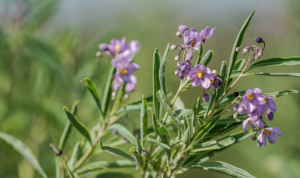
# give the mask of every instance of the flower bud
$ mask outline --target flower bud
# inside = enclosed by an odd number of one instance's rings
[[[215,76],[219,75],[217,74],[219,73],[215,70],[212,70],[212,74]]]
[[[263,54],[263,51],[260,49],[257,54],[260,58]]]
[[[255,134],[252,138],[253,142],[254,141],[256,140],[256,136]]]
[[[124,99],[128,99],[129,95],[128,93],[124,93],[123,97]]]
[[[236,52],[240,51],[240,49],[242,48],[238,47],[236,48]]]
[[[255,42],[260,43],[264,42],[264,40],[260,37],[256,37],[254,40]]]
[[[209,95],[205,93],[204,92],[203,97],[204,102],[209,102]]]
[[[102,43],[99,45],[99,49],[103,51],[108,50],[108,45],[104,43]]]
[[[258,60],[260,56],[256,55],[255,56],[255,60]]]
[[[180,25],[178,29],[179,29],[179,31],[183,34],[187,29],[188,31],[188,27],[184,25]]]
[[[182,37],[183,34],[179,31],[177,32],[176,33],[177,38],[178,37]]]
[[[191,79],[189,75],[187,77],[188,82],[189,81],[191,81]]]
[[[248,47],[245,47],[243,50],[243,54],[242,52],[243,55],[249,52],[250,47],[246,46]]]
[[[238,118],[238,113],[237,112],[233,114],[233,117],[234,119]]]
[[[235,104],[237,105],[234,105],[233,110],[235,112],[238,110],[239,106],[239,104]]]
[[[102,55],[103,54],[99,51],[97,51],[95,55],[97,56],[95,57],[101,57]]]
[[[179,70],[176,70],[175,73],[175,75],[178,75],[179,74]]]
[[[178,54],[175,58],[176,61],[179,61],[180,60],[180,56]]]
[[[234,92],[234,97],[237,97],[241,94],[239,92]]]
[[[116,91],[113,91],[112,94],[113,99],[116,95]]]
[[[258,147],[261,147],[262,145],[262,143],[258,141],[257,144]]]
[[[245,107],[241,106],[238,108],[238,112],[241,113],[243,113],[245,109],[243,108]]]
[[[274,114],[273,113],[269,108],[266,115],[266,118],[270,121],[272,121],[274,117]]]
[[[50,144],[50,146],[58,157],[59,156],[62,154],[62,150],[58,149],[52,144]]]
[[[172,45],[171,48],[171,50],[176,50],[177,48],[177,46],[176,45]]]

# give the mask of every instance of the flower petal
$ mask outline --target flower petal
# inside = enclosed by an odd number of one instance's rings
[[[277,110],[277,107],[274,101],[270,100],[268,100],[267,105],[270,110],[274,112]]]

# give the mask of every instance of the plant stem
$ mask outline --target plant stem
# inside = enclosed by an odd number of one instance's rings
[[[101,138],[104,134],[105,133],[106,123],[100,130],[96,138],[87,152],[85,152],[85,154],[78,160],[74,166],[74,167],[73,171],[74,170],[78,169],[91,154],[94,149],[94,148],[97,144]]]
[[[176,101],[176,100],[181,92],[181,84],[179,88],[177,91],[177,92],[172,100],[170,104],[171,109],[172,108]],[[167,119],[168,113],[165,113],[165,115],[163,121],[163,125],[164,125]]]

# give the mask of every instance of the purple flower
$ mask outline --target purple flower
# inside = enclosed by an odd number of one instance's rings
[[[265,113],[267,109],[269,109],[274,112],[277,110],[277,107],[274,101],[276,98],[271,98],[270,96],[266,95],[264,96],[263,97],[263,98],[265,102],[265,104],[263,104],[260,108],[260,113],[262,116],[264,112]]]
[[[222,79],[218,77],[214,76],[210,79],[211,84],[216,88],[219,89],[220,88],[220,84],[219,86],[218,82],[222,82]]]
[[[125,50],[123,53],[119,54],[112,60],[111,64],[116,68],[118,67],[119,63],[124,62],[122,61],[130,62],[132,61],[131,54],[129,50]]]
[[[182,33],[183,33],[188,30],[188,27],[184,25],[180,25],[179,27],[179,31]]]
[[[283,136],[283,134],[280,129],[273,127],[275,128],[268,128],[268,127],[264,129],[263,130],[259,136],[258,137],[258,141],[264,145],[265,147],[266,145],[266,138],[268,139],[270,143],[276,143],[277,139],[277,134],[281,136]]]
[[[118,83],[122,84],[126,83],[126,90],[130,92],[131,92],[134,90],[134,86],[137,82],[137,78],[136,77],[133,73],[134,72],[140,68],[138,64],[134,63],[131,63],[125,60],[120,62],[118,62],[116,67],[117,69],[116,75],[115,76],[114,89],[117,89],[115,88],[116,84],[118,87]]]
[[[103,51],[109,50],[108,49],[108,44],[104,43],[102,43],[99,45],[99,49]]]
[[[193,68],[189,74],[189,77],[193,86],[197,86],[202,85],[202,87],[208,90],[210,88],[211,82],[210,80],[213,76],[210,69],[205,67],[203,64],[197,65],[196,65],[194,69]]]
[[[259,88],[254,88],[253,90],[249,89],[248,89],[243,97],[243,104],[247,111],[251,113],[252,112],[256,109],[261,110],[259,107],[264,104],[266,103],[262,96],[261,91]]]
[[[186,57],[186,59],[184,59],[190,61],[193,57],[193,53],[189,51],[188,50]]]
[[[129,48],[128,44],[126,44],[126,38],[124,37],[120,40],[119,40],[115,38],[111,40],[109,46],[108,44],[108,49],[111,54],[121,53],[127,49]]]
[[[210,30],[211,29],[207,26],[206,28],[202,30],[200,34],[202,42],[204,43],[206,40],[207,39],[211,37],[214,33],[216,28],[214,28]]]
[[[196,29],[193,28],[190,30],[185,31],[183,37],[184,35],[184,43],[186,48],[191,50],[188,52],[191,52],[198,51],[200,46],[200,43],[202,43],[202,39],[199,33]]]
[[[137,54],[140,50],[140,43],[138,41],[132,40],[130,43],[130,50],[133,54]]]
[[[176,74],[177,72],[177,77],[181,79],[185,78],[187,75],[188,77],[188,75],[192,69],[192,65],[189,61],[185,61],[183,62],[179,62],[177,63],[177,67]]]
[[[255,112],[250,114],[249,113],[249,118],[248,118],[244,121],[243,122],[243,128],[246,132],[248,124],[250,124],[250,125],[253,129],[257,127],[264,128],[264,124],[259,118],[258,114]]]

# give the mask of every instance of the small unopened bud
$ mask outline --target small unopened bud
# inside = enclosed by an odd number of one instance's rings
[[[206,92],[205,94],[204,92],[203,97],[204,102],[209,102],[209,96]]]
[[[233,114],[233,117],[234,119],[238,118],[238,113],[237,112]]]
[[[264,42],[264,40],[260,37],[256,37],[254,40],[255,42],[260,43]]]
[[[175,75],[178,75],[179,74],[179,70],[176,70],[175,73]]]
[[[234,104],[233,111],[236,112],[238,110],[239,106],[237,103],[235,106]]]
[[[240,51],[240,49],[242,48],[238,47],[236,48],[236,52]]]
[[[180,60],[180,56],[178,54],[175,58],[176,61],[179,61]]]
[[[266,118],[270,121],[272,121],[274,117],[274,114],[273,113],[269,108],[266,115]]]
[[[212,74],[215,76],[219,75],[217,74],[219,73],[215,70],[212,70]]]
[[[234,92],[234,97],[237,97],[241,94],[239,92]]]
[[[123,97],[124,99],[128,99],[129,95],[128,93],[124,93]]]
[[[260,58],[263,54],[263,51],[260,49],[257,54]]]
[[[116,91],[114,91],[113,90],[112,95],[113,98],[116,97]]]
[[[262,143],[258,141],[257,144],[258,147],[261,147],[262,145]]]
[[[182,37],[183,34],[179,31],[177,32],[176,33],[177,38],[178,37]]]
[[[99,51],[97,51],[95,55],[97,56],[95,57],[101,57],[102,55],[103,54]]]
[[[243,113],[245,109],[243,108],[245,107],[241,106],[238,108],[238,112],[241,113]]]
[[[176,50],[177,48],[177,46],[176,45],[172,45],[171,48],[171,50]]]
[[[255,56],[255,60],[258,60],[260,56],[256,55]]]
[[[62,150],[58,149],[52,144],[50,144],[50,148],[51,146],[53,150],[57,156],[60,156],[62,154]]]
[[[188,82],[189,81],[191,81],[191,79],[189,75],[187,77]]]
[[[252,138],[253,142],[254,141],[256,140],[256,136],[255,134]]]
[[[242,52],[243,55],[249,52],[250,47],[245,47],[243,50],[243,54]]]

